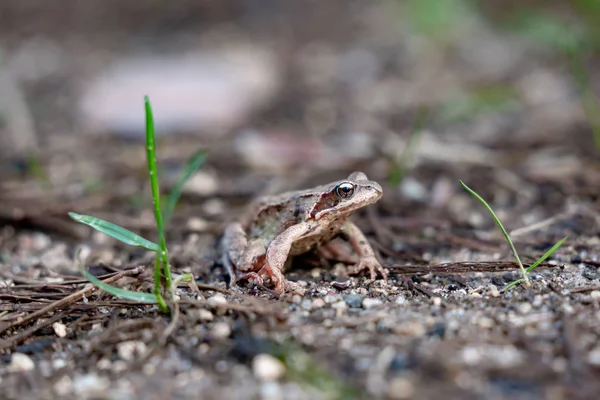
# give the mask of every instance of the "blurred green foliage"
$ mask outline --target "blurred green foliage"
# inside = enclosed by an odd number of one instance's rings
[[[403,31],[407,28],[413,33],[428,40],[441,51],[451,49],[453,45],[474,32],[468,29],[486,21],[501,33],[512,35],[533,43],[554,55],[567,66],[575,83],[593,133],[597,150],[600,151],[600,103],[590,84],[588,63],[591,58],[598,55],[600,48],[600,0],[582,0],[534,2],[465,0],[392,0],[395,15],[399,17],[399,26]],[[519,99],[517,93],[509,83],[477,82],[477,84],[447,101],[434,111],[437,122],[448,123],[464,121],[488,113],[505,113],[519,108]]]

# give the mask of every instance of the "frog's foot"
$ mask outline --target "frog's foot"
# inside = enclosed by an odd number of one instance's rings
[[[265,265],[256,272],[250,272],[244,273],[239,276],[239,279],[248,281],[254,284],[259,285],[264,285],[264,277],[267,276],[273,286],[274,286],[273,291],[280,295],[287,289],[291,289],[295,286],[286,281],[283,275],[280,270]]]
[[[387,279],[387,272],[381,265],[375,256],[365,256],[360,258],[359,262],[355,265],[348,268],[349,274],[357,274],[364,270],[368,270],[370,274],[370,279],[375,280],[378,272],[382,276],[384,280]]]
[[[252,283],[259,285],[263,285],[264,282],[262,277],[261,277],[259,273],[253,272],[248,272],[241,275],[240,275],[239,279],[244,280],[246,280]]]
[[[266,264],[257,272],[258,277],[268,276],[273,287],[273,291],[280,295],[284,293],[286,286],[287,282],[282,272],[277,268],[272,268],[268,263],[264,263]]]

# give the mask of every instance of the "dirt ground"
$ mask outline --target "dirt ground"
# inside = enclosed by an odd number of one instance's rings
[[[288,1],[152,2],[88,1],[69,8],[58,2],[30,1],[0,3],[0,382],[1,398],[212,399],[596,399],[600,390],[600,147],[598,115],[600,31],[586,19],[594,2],[557,2],[387,1]],[[310,254],[297,258],[284,276],[300,287],[279,297],[266,286],[227,286],[217,247],[226,224],[238,218],[255,196],[307,188],[344,178],[352,171],[362,171],[384,187],[382,200],[352,215],[390,274],[388,280],[349,275],[346,262]],[[152,240],[156,239],[143,141],[142,94],[150,95],[159,129],[158,154],[163,192],[170,190],[190,154],[206,149],[208,161],[187,185],[166,234],[174,274],[193,273],[197,286],[180,284],[172,315],[161,314],[157,307],[122,300],[94,288],[79,274],[73,255],[83,246],[91,251],[85,266],[104,281],[131,290],[152,291],[153,254],[121,243],[69,220],[68,211],[107,219]],[[502,290],[521,275],[504,238],[484,207],[458,184],[461,179],[488,201],[508,229],[525,264],[529,265],[564,236],[567,241],[530,275],[532,284]],[[114,65],[137,66],[133,71],[115,68],[123,79],[109,78]],[[139,112],[130,124],[128,106]],[[129,84],[142,81],[142,93]]]

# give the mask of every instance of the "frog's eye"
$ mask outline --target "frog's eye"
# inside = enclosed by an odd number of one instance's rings
[[[338,184],[335,188],[335,192],[337,196],[341,199],[347,199],[351,197],[352,197],[355,191],[355,185],[349,182],[345,182]]]

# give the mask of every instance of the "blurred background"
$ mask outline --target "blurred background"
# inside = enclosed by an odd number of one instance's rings
[[[59,1],[0,2],[0,174],[4,195],[18,189],[20,200],[37,196],[75,198],[104,191],[125,199],[135,195],[145,174],[143,96],[150,95],[160,138],[159,158],[167,178],[196,150],[207,149],[210,162],[190,188],[204,195],[264,192],[264,177],[284,177],[286,186],[336,179],[359,168],[410,200],[444,205],[459,178],[502,181],[504,186],[523,189],[529,183],[561,182],[563,193],[580,194],[598,183],[596,163],[600,144],[599,68],[596,63],[600,41],[600,3],[594,0],[552,1],[397,0],[381,1],[301,1],[260,0],[184,1],[89,1],[66,4]]]
[[[370,397],[417,398],[508,398],[512,399],[575,398],[562,385],[585,398],[596,397],[600,356],[598,333],[600,138],[600,1],[596,0],[211,0],[21,0],[0,2],[0,270],[2,281],[29,284],[64,282],[79,273],[72,257],[74,244],[89,243],[95,253],[86,264],[97,275],[153,263],[145,251],[118,243],[68,219],[67,211],[98,216],[153,239],[155,235],[144,143],[144,95],[150,95],[157,127],[161,190],[170,190],[191,154],[206,150],[207,162],[187,185],[168,231],[170,260],[176,273],[191,272],[199,283],[224,286],[226,272],[216,264],[215,245],[224,228],[254,196],[335,181],[358,169],[383,185],[384,198],[353,217],[394,275],[389,284],[333,282],[345,276],[315,263],[285,274],[288,279],[312,282],[305,298],[267,302],[268,308],[289,307],[289,321],[259,314],[182,309],[185,329],[170,331],[175,338],[163,347],[163,326],[152,311],[113,312],[87,303],[63,318],[82,338],[55,343],[51,329],[43,332],[49,372],[64,354],[83,372],[110,369],[113,377],[98,388],[102,396],[123,386],[114,380],[138,376],[131,390],[158,396],[181,387],[193,397],[210,387],[223,400],[226,386],[240,399],[258,391],[252,371],[233,367],[263,348],[241,339],[267,336],[277,342],[288,337],[308,350],[332,372],[365,389]],[[460,178],[489,201],[528,263],[565,236],[570,237],[550,261],[561,266],[535,274],[534,286],[500,294],[499,288],[520,277],[511,262],[487,264],[476,261],[512,260],[505,241],[486,210],[461,187]],[[133,339],[158,345],[155,374],[128,357],[101,368],[100,360],[115,360],[118,345]],[[69,378],[60,366],[55,379],[17,373],[4,380],[6,388],[36,388]],[[22,297],[6,297],[4,314],[21,319]],[[424,267],[449,262],[472,262],[460,271],[451,267],[439,274]],[[144,288],[151,278],[131,277],[126,285]],[[122,329],[112,323],[128,318],[145,322]],[[188,371],[196,363],[195,372],[171,381],[173,370]],[[327,375],[307,363],[311,376]],[[10,336],[11,341],[33,332],[28,329]],[[368,293],[373,310],[362,302]]]

